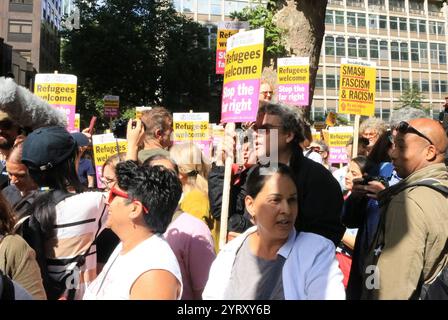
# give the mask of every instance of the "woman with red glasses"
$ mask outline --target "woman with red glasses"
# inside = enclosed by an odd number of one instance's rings
[[[179,299],[182,294],[182,279],[179,265],[175,256],[168,243],[164,240],[162,235],[171,221],[182,192],[181,184],[174,173],[159,166],[151,167],[140,167],[135,161],[128,161],[117,164],[116,169],[117,183],[111,188],[108,199],[109,207],[109,216],[106,224],[119,237],[121,242],[114,251],[100,274],[87,289],[84,296],[84,300],[131,300],[166,299],[170,300]]]

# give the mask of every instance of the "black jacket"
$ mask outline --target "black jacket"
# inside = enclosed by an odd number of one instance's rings
[[[298,217],[296,221],[296,229],[299,231],[312,232],[323,236],[333,241],[336,247],[339,244],[343,236],[345,229],[341,223],[340,219],[343,203],[343,195],[338,183],[329,171],[320,164],[303,156],[301,149],[297,148],[293,153],[290,162],[290,168],[292,169],[298,188],[299,210]],[[231,196],[229,208],[229,230],[236,231],[231,229],[233,216],[238,216],[238,220],[244,219],[241,224],[247,228],[251,225],[248,219],[248,214],[245,215],[244,200],[246,193],[243,182],[251,170],[240,178],[240,184],[236,186],[232,185],[231,190]],[[215,218],[219,218],[221,211],[222,195],[224,176],[224,167],[213,166],[208,180],[209,186],[209,197],[212,213]]]

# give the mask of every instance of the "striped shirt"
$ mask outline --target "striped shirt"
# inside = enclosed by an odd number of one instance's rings
[[[96,246],[91,244],[95,238],[104,228],[105,222],[107,218],[108,209],[104,194],[100,192],[85,192],[67,198],[56,205],[56,214],[55,237],[47,240],[45,249],[49,275],[59,281],[74,270],[73,275],[68,277],[66,281],[66,285],[67,289],[77,288],[75,299],[81,299],[84,293],[85,287],[96,278]],[[85,254],[89,249],[89,253],[85,257],[85,262],[80,268],[80,270],[75,270],[78,259]]]

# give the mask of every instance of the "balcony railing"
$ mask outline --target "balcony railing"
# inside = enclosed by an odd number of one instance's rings
[[[343,1],[341,0],[329,0],[328,2],[329,4],[338,5],[342,6],[343,5]]]

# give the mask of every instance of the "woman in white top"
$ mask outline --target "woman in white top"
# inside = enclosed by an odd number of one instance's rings
[[[258,165],[251,170],[246,182],[247,195],[245,199],[246,208],[251,216],[255,226],[228,243],[221,251],[212,265],[208,281],[203,293],[203,299],[250,300],[319,299],[345,299],[345,293],[342,281],[343,277],[335,257],[335,248],[333,242],[317,234],[302,232],[296,233],[294,223],[298,213],[297,190],[290,168],[283,164],[271,164],[270,167],[262,167]]]
[[[117,184],[111,188],[109,195],[109,216],[106,224],[119,237],[121,242],[114,251],[100,274],[87,289],[84,296],[85,300],[97,299],[101,300],[138,299],[179,299],[182,294],[182,285],[180,268],[175,256],[168,244],[162,236],[171,220],[182,192],[182,188],[179,180],[174,173],[159,166],[151,167],[140,167],[133,161],[128,161],[117,164],[116,171]]]

